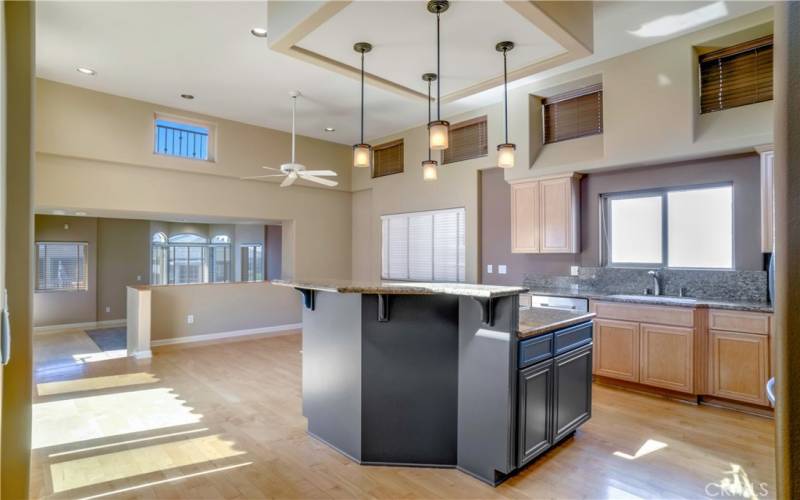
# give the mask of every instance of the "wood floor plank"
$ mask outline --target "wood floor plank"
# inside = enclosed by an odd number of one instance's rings
[[[726,472],[740,466],[753,484],[766,483],[769,497],[774,496],[774,424],[769,419],[718,408],[695,406],[600,385],[594,387],[593,418],[570,439],[495,489],[453,469],[360,466],[308,435],[302,414],[301,347],[300,334],[157,349],[152,360],[104,359],[79,332],[47,335],[35,342],[35,377],[42,390],[33,396],[35,405],[59,402],[88,416],[82,421],[72,414],[44,416],[36,421],[35,436],[54,436],[32,452],[31,492],[35,497],[72,498],[100,495],[135,499],[210,498],[233,499],[268,498],[455,498],[474,499],[497,498],[703,498],[706,485],[732,477]],[[134,404],[145,389],[157,389],[165,403],[156,407]],[[68,421],[71,426],[86,426],[67,435],[51,432]],[[69,441],[69,436],[88,436],[92,439]],[[112,400],[115,408],[102,408]]]

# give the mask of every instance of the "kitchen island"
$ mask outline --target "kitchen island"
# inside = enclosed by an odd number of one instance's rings
[[[565,438],[590,417],[591,385],[591,315],[563,311],[519,310],[519,296],[526,288],[444,283],[365,283],[313,280],[278,280],[271,283],[294,288],[301,294],[303,305],[303,414],[308,420],[308,432],[361,464],[455,467],[494,486],[561,439]],[[581,354],[560,376],[571,395],[558,391],[558,356]],[[559,393],[562,415],[557,415]]]

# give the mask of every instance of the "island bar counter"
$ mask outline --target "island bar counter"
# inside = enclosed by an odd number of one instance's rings
[[[525,288],[441,283],[366,283],[294,280],[278,280],[271,283],[294,288],[303,296],[303,413],[308,421],[308,432],[359,463],[444,467],[455,467],[494,486],[520,467],[517,452],[517,391],[520,326],[519,295]],[[592,315],[565,314],[557,320],[558,327],[589,320]],[[537,325],[536,335],[547,333],[547,325]]]

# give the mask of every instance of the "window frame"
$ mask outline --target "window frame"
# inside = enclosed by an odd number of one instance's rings
[[[86,241],[37,241],[34,243],[35,249],[35,269],[36,277],[34,289],[35,293],[56,293],[89,292],[89,287],[88,261],[89,259],[89,243]],[[83,247],[82,272],[84,277],[83,286],[67,288],[39,288],[40,262],[40,251],[39,249],[41,245],[73,245]]]
[[[734,183],[730,181],[717,182],[683,186],[666,187],[600,194],[600,265],[604,267],[615,268],[649,269],[656,268],[680,270],[698,270],[731,271],[736,270],[735,197]],[[701,267],[669,266],[669,240],[668,236],[669,228],[669,204],[668,197],[670,193],[719,188],[729,187],[731,191],[731,267]],[[648,197],[661,197],[661,243],[662,263],[620,263],[611,261],[612,250],[611,231],[613,222],[610,216],[611,201],[620,199],[643,198]]]
[[[153,140],[152,149],[152,154],[158,157],[182,160],[187,160],[193,162],[217,163],[217,145],[218,133],[216,123],[200,120],[178,115],[160,112],[154,112],[151,122],[151,136]],[[207,141],[207,158],[194,158],[185,156],[168,154],[162,153],[158,151],[157,128],[157,120],[163,120],[195,127],[201,127],[208,130]]]

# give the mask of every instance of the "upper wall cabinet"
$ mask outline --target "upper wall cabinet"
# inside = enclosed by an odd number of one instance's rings
[[[577,253],[579,249],[579,175],[571,174],[562,176],[516,182],[511,185],[511,215],[512,253]]]
[[[773,169],[774,153],[772,144],[756,148],[760,155],[761,159],[761,244],[762,252],[769,253],[773,251],[774,233],[774,192]]]

